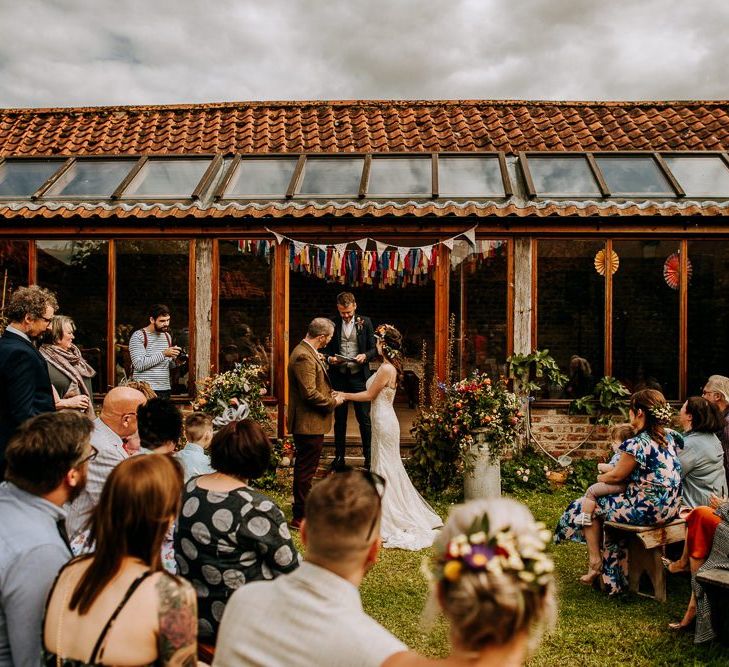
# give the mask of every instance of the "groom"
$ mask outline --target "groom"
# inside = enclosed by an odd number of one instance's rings
[[[337,308],[339,316],[334,319],[334,335],[324,351],[330,367],[330,374],[334,389],[341,392],[357,393],[366,390],[366,382],[370,375],[369,362],[377,356],[373,325],[369,317],[356,316],[357,306],[354,295],[349,292],[342,292],[337,297]],[[345,450],[349,402],[345,402],[336,409],[334,415],[335,457],[331,467],[335,470],[342,470],[345,465]],[[371,451],[370,402],[353,402],[355,415],[359,424],[365,468],[370,469]],[[351,362],[344,361],[336,356],[337,354],[356,360]]]

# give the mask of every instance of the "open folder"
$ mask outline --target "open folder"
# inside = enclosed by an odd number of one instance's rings
[[[347,362],[357,363],[355,358],[346,356],[341,354],[334,354],[335,358],[340,361]]]

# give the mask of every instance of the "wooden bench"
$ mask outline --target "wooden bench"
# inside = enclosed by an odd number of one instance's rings
[[[663,549],[666,545],[686,540],[686,525],[684,519],[676,519],[668,523],[658,526],[640,526],[614,522],[604,522],[605,529],[615,533],[618,538],[627,540],[629,590],[636,593],[650,597],[662,602],[666,602],[666,572],[661,560]],[[641,579],[645,573],[652,586],[653,594],[648,594],[640,591]]]
[[[713,568],[696,573],[696,579],[705,589],[711,603],[712,619],[712,626],[717,634],[720,641],[725,645],[729,644],[729,595],[727,591],[729,587],[729,570]]]

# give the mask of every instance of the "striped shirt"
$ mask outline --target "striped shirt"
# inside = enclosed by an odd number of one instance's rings
[[[146,332],[147,345],[145,349],[143,332],[141,329],[134,332],[130,338],[129,349],[133,370],[133,379],[147,382],[156,391],[167,391],[171,390],[170,377],[170,368],[175,364],[174,359],[165,357],[163,353],[170,345],[171,337],[165,332]]]

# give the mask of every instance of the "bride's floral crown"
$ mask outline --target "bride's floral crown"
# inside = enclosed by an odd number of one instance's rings
[[[397,330],[392,325],[386,324],[381,324],[375,329],[374,336],[381,342],[383,350],[389,358],[402,358],[402,352],[394,347],[393,346],[393,341],[388,343],[386,338],[387,334],[397,333]]]
[[[447,544],[444,552],[436,562],[434,572],[436,579],[454,583],[459,581],[464,572],[484,572],[494,574],[512,573],[529,586],[540,588],[547,585],[551,581],[554,568],[553,560],[544,552],[551,539],[551,533],[542,522],[538,522],[536,534],[515,534],[509,526],[489,536],[489,517],[485,513],[482,518],[476,520],[468,532],[452,538]]]

